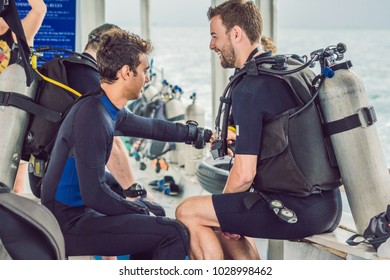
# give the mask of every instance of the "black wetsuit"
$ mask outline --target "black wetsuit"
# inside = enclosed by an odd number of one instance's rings
[[[125,109],[119,110],[112,104],[103,91],[99,88],[99,92],[80,99],[69,112],[60,128],[48,167],[43,180],[41,202],[50,209],[57,219],[64,235],[67,255],[100,255],[113,256],[153,252],[153,259],[183,259],[187,256],[188,244],[188,236],[185,228],[178,221],[164,217],[156,217],[143,214],[136,214],[130,202],[112,190],[107,183],[109,180],[105,171],[105,166],[110,154],[114,135],[123,135],[167,141],[183,142],[187,140],[188,129],[186,125],[141,117],[130,113]]]
[[[298,221],[295,225],[280,220],[268,206],[265,200],[260,200],[248,210],[244,202],[246,196],[258,196],[258,194],[248,192],[218,195],[213,195],[213,202],[222,231],[235,233],[260,238],[283,239],[295,239],[334,230],[340,221],[342,209],[340,193],[338,189],[331,191],[324,191],[320,194],[313,194],[307,197],[301,197],[273,194],[269,197],[281,200],[287,208],[293,209],[297,213]],[[298,105],[292,96],[291,90],[284,82],[277,78],[263,75],[257,76],[247,76],[242,79],[232,92],[232,112],[237,134],[235,145],[235,153],[243,155],[257,155],[261,158],[260,149],[263,123],[283,112]],[[262,55],[269,56],[270,52]],[[282,170],[280,176],[283,176]]]

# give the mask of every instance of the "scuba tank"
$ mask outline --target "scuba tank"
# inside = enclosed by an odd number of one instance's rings
[[[184,122],[185,114],[185,107],[181,99],[181,96],[183,93],[182,89],[176,85],[171,89],[172,90],[165,93],[164,93],[166,100],[165,110],[166,118],[169,121],[176,122],[181,121],[179,122]]]
[[[191,120],[193,120],[197,122],[200,127],[204,127],[205,123],[205,112],[204,107],[198,104],[197,99],[197,95],[195,91],[191,96],[190,98],[193,102],[188,106],[187,107],[185,111],[185,119],[186,121]]]
[[[146,99],[147,102],[151,100],[159,94],[158,84],[157,79],[157,77],[155,73],[154,72],[151,76],[151,82],[147,85],[145,86],[143,95]]]
[[[181,99],[181,96],[183,93],[182,89],[176,85],[173,87],[169,86],[167,91],[163,93],[166,101],[165,106],[165,115],[167,120],[173,122],[185,123],[185,106]],[[176,163],[182,168],[185,164],[185,153],[186,145],[183,143],[176,143],[175,148],[171,153],[171,162]]]
[[[157,96],[162,91],[163,85],[162,83],[158,82],[157,77],[157,75],[154,71],[153,73],[154,65],[154,59],[152,58],[150,62],[150,67],[149,71],[150,75],[150,82],[145,86],[143,96],[146,100],[146,102],[149,102],[150,101]]]
[[[375,112],[368,99],[362,82],[358,76],[347,67],[339,69],[341,64],[335,64],[330,58],[340,56],[344,51],[339,43],[336,48],[328,50],[328,54],[322,65],[322,73],[326,76],[319,94],[319,99],[326,124],[325,129],[330,136],[348,200],[358,233],[362,234],[372,217],[381,212],[386,207],[390,200],[390,176],[381,147],[377,131],[374,124],[376,120]]]
[[[205,111],[203,107],[198,104],[197,100],[196,91],[191,95],[190,99],[192,99],[192,103],[186,108],[185,113],[185,120],[187,121],[192,120],[197,122],[200,127],[204,127],[205,119]],[[194,175],[196,170],[196,164],[199,158],[202,158],[204,154],[204,149],[195,149],[191,146],[187,145],[186,147],[185,160],[185,173],[188,175]]]
[[[0,154],[0,183],[4,184],[12,189],[21,157],[22,148],[30,115],[27,112],[13,106],[0,106],[0,125],[1,131],[0,146],[2,147],[2,151]],[[35,79],[29,87],[26,86],[26,75],[23,67],[18,64],[10,64],[0,75],[0,91],[10,95],[3,100],[9,100],[10,105],[12,96],[18,94],[27,99],[35,99],[36,85]]]

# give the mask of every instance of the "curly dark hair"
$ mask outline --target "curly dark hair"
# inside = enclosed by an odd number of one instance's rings
[[[220,16],[223,24],[226,28],[227,32],[230,32],[233,27],[237,25],[244,30],[252,44],[259,42],[262,34],[262,18],[259,10],[253,1],[241,0],[229,0],[215,7],[210,7],[207,14],[209,20],[216,16]]]
[[[149,55],[152,50],[152,46],[149,40],[146,40],[135,34],[119,29],[112,29],[102,34],[97,54],[97,62],[102,82],[113,83],[117,78],[117,71],[127,64],[136,76],[137,74],[136,69],[140,63],[140,56],[143,54]]]

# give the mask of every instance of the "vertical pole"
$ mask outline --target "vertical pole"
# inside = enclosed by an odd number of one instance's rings
[[[150,19],[150,0],[140,0],[141,14],[141,37],[145,39],[151,39]]]
[[[275,43],[277,43],[277,39],[278,19],[278,0],[256,0],[255,2],[258,7],[259,7],[261,15],[262,15],[263,23],[263,35],[270,37]]]
[[[81,52],[86,44],[88,39],[88,35],[90,32],[92,30],[105,22],[105,0],[77,0],[76,5],[76,51]]]
[[[220,65],[220,61],[218,56],[213,52],[211,55],[211,63],[212,85],[212,125],[214,125],[214,120],[215,120],[219,105],[219,99],[223,92],[227,84],[230,73],[228,69],[223,69]],[[220,5],[224,0],[212,0],[211,2],[212,6]]]

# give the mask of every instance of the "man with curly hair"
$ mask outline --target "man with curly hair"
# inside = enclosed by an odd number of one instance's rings
[[[106,174],[105,169],[112,148],[114,135],[124,135],[159,140],[191,143],[197,139],[197,130],[187,125],[160,120],[141,117],[131,113],[124,108],[128,101],[139,98],[144,86],[149,80],[149,67],[148,56],[152,49],[151,43],[135,35],[120,29],[112,29],[101,35],[97,55],[97,63],[100,75],[101,87],[91,95],[83,95],[71,109],[61,125],[42,186],[42,203],[49,208],[57,219],[64,235],[67,255],[101,255],[108,256],[150,254],[152,259],[183,259],[187,256],[189,238],[186,228],[176,220],[168,218],[155,211],[155,204],[144,199],[132,200],[126,199],[126,192]]]

